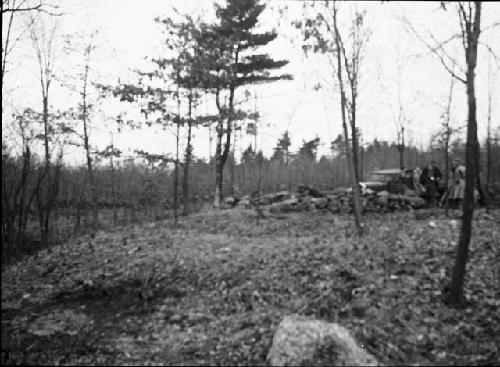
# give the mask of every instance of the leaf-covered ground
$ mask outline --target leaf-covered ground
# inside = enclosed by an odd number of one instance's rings
[[[454,257],[459,225],[456,215],[446,219],[442,213],[410,212],[366,216],[366,236],[359,240],[354,236],[351,218],[317,212],[299,213],[257,221],[253,210],[236,209],[224,211],[206,211],[182,219],[177,230],[168,221],[98,232],[93,236],[80,237],[2,270],[2,360],[12,364],[240,365],[264,365],[274,330],[284,315],[294,312],[340,323],[352,331],[360,343],[384,364],[427,365],[492,365],[500,363],[500,209],[486,215],[482,210],[476,213],[466,284],[468,307],[462,310],[450,309],[443,305],[442,295]]]

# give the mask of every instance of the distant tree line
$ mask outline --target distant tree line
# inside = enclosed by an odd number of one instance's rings
[[[163,163],[150,157],[146,159],[139,151],[134,160],[102,154],[95,167],[96,192],[86,190],[85,182],[88,178],[86,165],[71,167],[59,163],[57,189],[51,220],[52,235],[51,240],[61,239],[76,233],[84,233],[94,228],[93,213],[95,206],[99,212],[99,228],[169,218],[173,218],[175,169],[173,162]],[[325,190],[349,186],[350,180],[341,143],[337,140],[331,142],[331,155],[318,157],[317,149],[320,142],[318,138],[303,142],[297,151],[289,151],[289,133],[284,133],[277,143],[272,155],[267,157],[260,151],[255,153],[250,145],[236,163],[230,152],[226,168],[223,197],[231,195],[243,196],[259,190],[263,193],[295,189],[299,183]],[[23,252],[26,246],[41,246],[40,211],[36,202],[36,195],[44,195],[41,184],[44,168],[43,158],[26,149],[21,155],[3,143],[2,148],[2,240],[4,256],[8,257]],[[179,205],[188,207],[190,213],[213,200],[214,170],[215,158],[206,160],[193,157],[188,182],[190,196],[186,198],[179,192]],[[399,151],[396,143],[374,140],[360,150],[361,165],[360,178],[368,181],[370,172],[374,170],[399,167]],[[434,159],[442,169],[444,165],[444,153],[442,148],[433,144],[423,151],[410,146],[405,149],[406,167],[424,166]],[[500,161],[494,159],[488,172],[485,147],[481,152],[480,171],[485,183],[488,174],[493,188],[500,185]],[[450,161],[463,164],[465,155],[465,144],[459,140],[451,142]],[[492,140],[490,149],[493,156],[500,156],[500,145],[497,131],[497,139]],[[234,180],[230,175],[234,164]],[[179,179],[185,179],[182,172]]]

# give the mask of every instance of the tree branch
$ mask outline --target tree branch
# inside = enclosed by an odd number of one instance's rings
[[[442,45],[437,47],[433,47],[426,42],[418,33],[410,22],[405,18],[405,24],[420,41],[435,55],[436,55],[441,63],[448,72],[455,78],[465,84],[467,83],[464,78],[457,75],[449,66],[446,62],[445,58],[438,51],[438,49],[442,49]],[[445,53],[447,58],[453,60],[450,56]],[[456,65],[455,61],[452,63]]]

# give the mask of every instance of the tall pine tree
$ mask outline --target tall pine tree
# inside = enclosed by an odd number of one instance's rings
[[[267,54],[257,53],[259,47],[267,45],[277,37],[277,33],[273,31],[261,33],[255,31],[260,16],[265,9],[265,5],[256,0],[228,0],[224,6],[216,5],[216,12],[217,20],[216,24],[206,29],[204,35],[204,46],[210,48],[206,54],[209,59],[206,64],[210,70],[207,86],[214,94],[219,115],[216,128],[216,139],[215,168],[216,172],[214,206],[218,208],[222,199],[223,170],[230,151],[232,130],[235,122],[249,116],[245,111],[235,109],[235,93],[241,86],[287,79],[292,79],[291,75],[286,74],[278,75],[271,75],[271,70],[279,69],[289,62],[285,60],[274,60]]]

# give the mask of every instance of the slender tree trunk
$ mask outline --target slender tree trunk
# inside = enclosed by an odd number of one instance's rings
[[[363,142],[361,139],[360,150],[360,180],[364,180],[365,158],[365,154],[364,149]]]
[[[491,129],[491,91],[489,87],[488,94],[488,118],[487,127],[486,150],[486,191],[489,197],[491,185]],[[489,212],[489,207],[490,205],[489,200],[486,204],[486,211]]]
[[[476,109],[475,84],[475,70],[477,59],[477,49],[480,32],[481,2],[475,2],[475,18],[472,25],[467,28],[466,50],[467,74],[466,73],[467,89],[468,113],[467,135],[466,148],[466,180],[461,231],[460,234],[455,262],[452,273],[452,277],[447,298],[447,303],[451,306],[458,307],[463,305],[465,300],[463,290],[464,280],[471,236],[474,205],[474,183],[476,176],[476,167],[478,151]]]
[[[112,151],[110,156],[111,178],[111,189],[112,199],[113,221],[113,225],[116,225],[117,221],[117,209],[116,196],[115,177],[114,158],[113,160],[114,152],[114,147],[113,140],[111,144],[111,149]]]
[[[340,88],[341,98],[341,106],[342,124],[344,133],[346,153],[347,162],[351,179],[351,185],[353,193],[354,205],[354,213],[355,225],[359,236],[362,234],[361,211],[361,207],[359,187],[359,179],[357,169],[357,160],[355,163],[349,142],[349,134],[347,124],[347,118],[346,113],[347,107],[347,103],[344,86],[344,81],[342,77],[342,66],[340,40],[340,36],[337,24],[337,14],[336,5],[333,3],[334,19],[335,40],[338,52],[336,52],[337,62],[337,76]],[[353,149],[357,149],[356,138],[356,131],[352,130],[353,138]],[[350,119],[355,123],[355,116]],[[355,111],[355,106],[352,110]]]
[[[89,191],[92,204],[92,227],[97,230],[98,224],[98,213],[97,194],[95,178],[92,163],[89,140],[87,113],[88,106],[87,105],[87,80],[88,66],[86,66],[85,72],[83,92],[82,95],[83,99],[83,103],[82,120],[84,129],[84,147],[86,154],[87,166]]]
[[[52,180],[50,159],[49,146],[49,125],[48,116],[48,98],[47,91],[45,91],[43,97],[43,113],[44,135],[45,163],[46,179],[46,183],[45,198],[41,200],[42,210],[41,212],[42,218],[41,239],[42,247],[47,248],[48,244],[49,229],[50,223],[49,223],[51,208],[51,202],[50,197]]]
[[[223,172],[225,164],[227,160],[231,144],[231,137],[232,131],[231,126],[232,122],[230,116],[226,123],[226,131],[224,132],[222,128],[222,123],[218,127],[217,135],[216,158],[216,186],[214,202],[214,207],[219,207],[222,201],[223,185]],[[225,132],[226,140],[224,144],[224,148],[222,150],[222,139]]]
[[[483,190],[483,187],[481,183],[480,171],[481,163],[480,165],[481,160],[480,155],[481,157],[480,146],[479,141],[477,141],[477,153],[475,157],[476,161],[476,182],[477,188],[479,195],[479,201],[480,205],[486,205],[489,201],[487,190]]]
[[[223,167],[221,154],[222,148],[223,126],[220,121],[216,130],[217,136],[215,156],[215,192],[213,206],[219,208],[222,201],[222,189],[223,171]]]
[[[189,213],[189,169],[191,162],[191,155],[192,149],[191,145],[192,129],[192,100],[193,96],[192,95],[192,91],[190,91],[189,100],[188,123],[188,127],[187,144],[186,148],[184,169],[183,182],[183,194],[184,202],[182,215],[186,217]]]
[[[7,59],[10,45],[9,44],[14,16],[15,12],[11,10],[9,17],[8,25],[7,27],[7,31],[5,34],[5,43],[2,48],[2,57],[1,78],[1,89],[3,94],[4,88],[3,90],[4,76],[6,71]],[[3,19],[3,14],[2,17]]]
[[[361,200],[359,171],[358,142],[356,125],[355,121],[356,109],[355,111],[356,106],[355,101],[353,99],[351,116],[351,123],[352,149],[352,162],[354,174],[354,183],[353,187],[354,203],[354,208],[355,216],[359,216],[360,228],[358,228],[358,233],[361,234],[362,230],[361,218],[363,210]],[[355,100],[355,91],[353,92],[353,98]]]
[[[449,191],[450,187],[449,182],[449,143],[452,132],[450,126],[450,113],[452,101],[453,93],[454,81],[454,77],[451,77],[450,87],[449,92],[448,101],[446,111],[446,120],[445,129],[446,127],[445,136],[445,181],[446,185],[445,200],[445,215],[448,216],[449,214]]]
[[[232,153],[231,172],[231,180],[230,191],[230,195],[234,197],[235,195],[235,164],[236,164],[235,159],[235,155],[236,135],[236,129],[234,129],[234,135],[233,142],[232,147],[233,145]]]
[[[178,223],[178,201],[179,167],[179,142],[180,128],[180,124],[178,121],[176,128],[176,155],[174,173],[174,186],[173,190],[174,200],[174,209],[173,207],[174,215],[174,222],[176,226]]]
[[[229,152],[231,145],[232,123],[234,116],[234,98],[236,83],[237,66],[239,57],[239,50],[236,48],[234,59],[234,63],[232,73],[232,79],[229,91],[229,103],[228,107],[229,113],[227,117],[225,134],[226,138],[223,151],[222,148],[222,138],[224,134],[223,129],[223,121],[220,122],[217,128],[216,166],[216,177],[214,203],[213,202],[214,207],[219,207],[222,201],[223,177],[223,171]],[[222,110],[219,100],[219,91],[216,92],[216,103],[220,114]]]
[[[449,148],[449,127],[447,123],[446,127],[447,131],[446,130],[445,143],[445,181],[446,185],[445,200],[445,215],[448,216],[449,214],[449,191],[450,187],[449,180]]]

